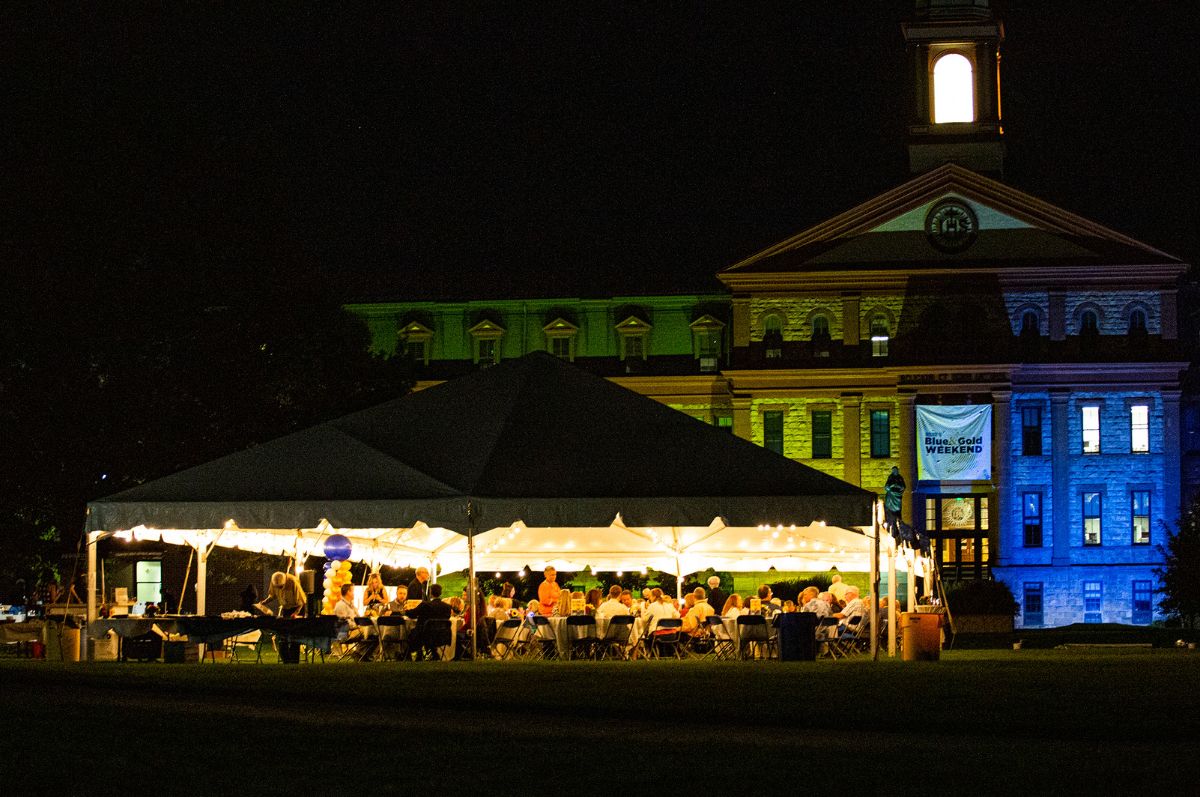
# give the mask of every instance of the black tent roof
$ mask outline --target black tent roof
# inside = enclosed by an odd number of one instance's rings
[[[148,483],[89,504],[88,529],[113,531],[143,525],[155,528],[219,528],[231,517],[242,529],[312,529],[324,517],[336,528],[400,528],[420,522],[465,531],[467,502],[472,503],[480,530],[524,520],[527,526],[606,527],[620,512],[628,525],[706,525],[718,516],[734,527],[768,522],[807,524],[816,519],[844,527],[870,525],[874,494],[768,451],[544,353],[535,353]]]

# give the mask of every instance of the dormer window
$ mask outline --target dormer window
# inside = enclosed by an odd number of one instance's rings
[[[955,123],[969,123],[975,121],[974,84],[972,61],[960,53],[952,52],[939,57],[933,67],[934,113],[934,124]]]
[[[485,318],[468,330],[473,340],[473,362],[485,367],[499,362],[501,341],[506,330],[496,322]]]
[[[428,365],[433,331],[416,321],[411,321],[400,329],[398,333],[399,344],[397,353],[415,364]]]
[[[699,362],[701,372],[708,373],[717,372],[722,349],[724,323],[710,315],[704,314],[690,325],[693,337],[693,355]]]
[[[578,333],[578,327],[563,318],[558,317],[542,328],[546,337],[548,351],[555,356],[573,362],[575,354],[575,346]]]
[[[617,324],[615,328],[619,338],[619,356],[622,361],[645,360],[648,354],[648,337],[652,327],[650,323],[636,316],[630,316]]]
[[[889,348],[890,336],[888,322],[885,316],[881,315],[876,315],[871,318],[870,327],[871,350],[873,357],[887,357]]]
[[[763,342],[766,359],[778,359],[782,357],[783,338],[782,333],[782,319],[777,315],[772,314],[765,317],[764,326]]]
[[[814,356],[829,357],[831,340],[830,326],[828,317],[822,314],[812,316],[811,323],[811,337]]]

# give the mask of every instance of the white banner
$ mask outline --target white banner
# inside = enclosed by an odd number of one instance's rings
[[[952,481],[987,480],[991,479],[991,405],[961,405],[945,406],[917,405],[916,412],[919,480]]]

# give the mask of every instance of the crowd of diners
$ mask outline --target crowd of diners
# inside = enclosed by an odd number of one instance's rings
[[[517,618],[533,632],[535,615],[549,618],[588,615],[600,619],[623,615],[635,617],[640,633],[655,634],[659,621],[669,618],[681,620],[680,633],[686,638],[694,639],[708,636],[711,616],[731,619],[750,614],[760,614],[770,619],[783,612],[809,612],[820,618],[835,617],[840,623],[823,626],[832,637],[867,620],[868,607],[857,586],[843,582],[840,575],[833,575],[831,585],[825,592],[811,585],[800,592],[795,601],[778,599],[768,584],[761,584],[752,594],[726,593],[717,575],[678,598],[658,588],[645,588],[638,595],[616,583],[606,589],[594,588],[585,593],[560,586],[554,567],[546,567],[535,598],[521,606],[514,585],[505,581],[493,595],[478,595],[474,612],[465,589],[463,595],[443,596],[442,584],[431,584],[427,568],[418,568],[412,581],[389,590],[378,573],[371,573],[361,596],[361,605],[355,602],[353,586],[344,585],[333,613],[339,618],[339,641],[350,642],[363,635],[362,617],[401,616],[415,620],[418,630],[424,620],[459,620],[463,631],[458,635],[460,652],[467,652],[471,633],[479,635],[478,649],[485,652],[496,627],[505,621]],[[420,649],[421,639],[409,640],[409,656]]]

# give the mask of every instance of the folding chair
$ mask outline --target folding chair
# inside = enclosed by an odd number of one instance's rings
[[[226,646],[227,658],[230,663],[237,663],[241,660],[239,656],[239,648],[249,648],[253,650],[255,655],[255,663],[262,663],[262,650],[269,640],[264,638],[263,631],[256,629],[245,633],[226,639]]]
[[[720,616],[714,615],[708,618],[709,631],[713,646],[712,652],[717,660],[728,660],[734,658],[737,653],[736,643],[725,624]]]
[[[861,616],[849,617],[846,628],[839,637],[839,642],[846,655],[853,655],[860,654],[869,649],[870,639],[869,622]]]
[[[818,619],[817,639],[818,643],[824,646],[823,655],[828,654],[831,658],[836,659],[840,652],[837,646],[837,628],[840,622],[837,618],[830,616],[825,616]]]
[[[410,637],[409,645],[418,658],[439,661],[444,659],[445,651],[452,644],[452,636],[451,619],[426,619],[419,622]]]
[[[493,658],[501,660],[514,658],[524,654],[529,642],[529,633],[521,619],[508,619],[499,624],[491,646],[491,654]]]
[[[402,615],[384,615],[377,619],[379,633],[380,657],[386,657],[390,653],[392,658],[399,660],[407,659],[409,629],[407,618]]]
[[[566,618],[566,624],[568,647],[567,646],[568,658],[575,658],[577,653],[584,658],[594,658],[598,641],[596,621],[594,617],[587,615],[571,615]]]
[[[597,641],[596,646],[598,654],[597,658],[602,659],[612,657],[628,660],[630,650],[630,640],[634,624],[634,617],[625,615],[620,615],[610,618],[604,636]]]
[[[374,628],[370,618],[361,617],[355,618],[353,626],[347,621],[338,623],[337,642],[340,648],[334,661],[365,661],[375,649],[375,640],[372,635]]]
[[[768,658],[770,653],[770,631],[766,618],[759,615],[742,615],[737,618],[739,655],[742,659],[755,658]]]
[[[664,618],[659,620],[655,631],[650,637],[650,644],[649,651],[656,658],[662,658],[664,653],[668,653],[678,659],[682,659],[681,641],[682,629],[682,620],[675,618]]]
[[[535,628],[535,633],[529,650],[532,657],[542,659],[552,659],[559,658],[558,649],[558,641],[552,625],[547,617],[535,614],[532,618]]]

